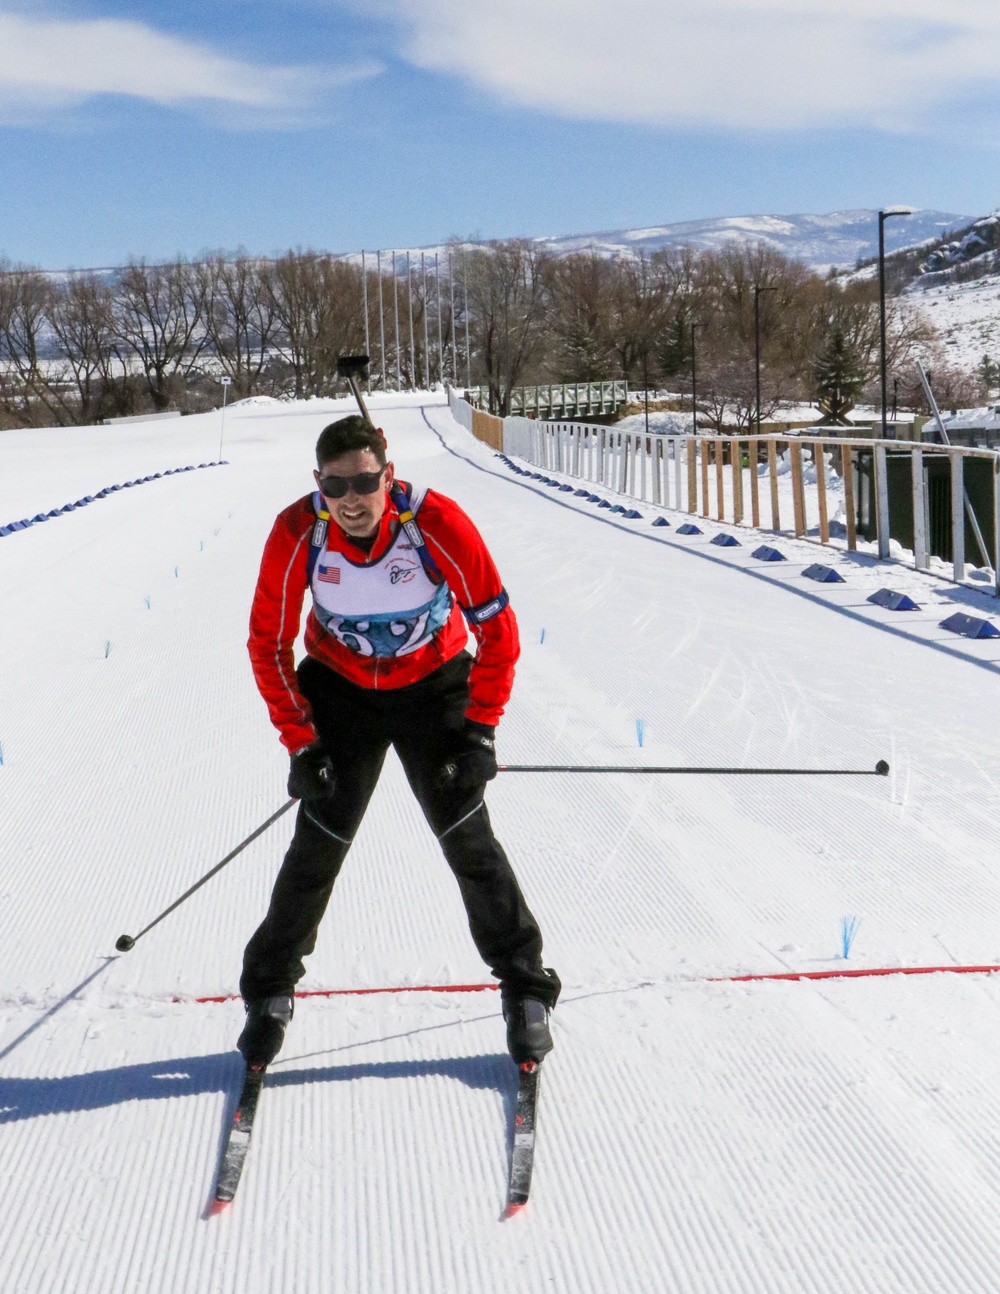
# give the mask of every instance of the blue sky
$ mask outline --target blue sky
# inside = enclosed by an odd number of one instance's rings
[[[491,237],[589,232],[721,215],[810,212],[896,203],[983,215],[1000,205],[997,94],[1000,77],[1000,7],[995,0],[948,0],[492,0],[487,7],[456,0],[173,0],[169,7],[146,0],[0,0],[0,256],[48,268],[113,265],[132,255],[153,258],[241,247],[264,255],[298,247],[339,251],[436,243],[453,235]]]

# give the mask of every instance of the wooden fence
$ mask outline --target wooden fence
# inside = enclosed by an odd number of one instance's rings
[[[473,407],[471,417],[471,429],[474,436],[499,452],[503,452],[504,444],[504,420]]]

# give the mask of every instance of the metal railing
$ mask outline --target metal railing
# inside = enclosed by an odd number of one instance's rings
[[[513,388],[510,394],[510,416],[524,416],[535,413],[539,418],[563,417],[578,417],[615,414],[619,406],[628,402],[628,383],[624,380],[610,380],[598,382],[538,385]],[[476,408],[489,411],[489,388],[481,386],[467,389],[466,398]]]

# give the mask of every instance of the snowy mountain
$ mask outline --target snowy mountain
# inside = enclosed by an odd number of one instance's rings
[[[591,249],[605,256],[655,251],[667,247],[719,248],[733,242],[763,243],[822,272],[832,266],[852,266],[859,260],[878,254],[878,210],[858,209],[823,214],[759,215],[714,218],[653,227],[568,236],[541,237],[535,241],[558,254]],[[948,231],[971,223],[975,217],[933,210],[921,210],[908,217],[896,217],[886,225],[887,247],[902,248],[931,239],[937,241]]]
[[[757,215],[712,218],[650,227],[565,235],[540,236],[525,234],[538,246],[557,255],[590,250],[603,257],[632,256],[668,248],[717,249],[731,243],[763,243],[823,273],[832,267],[852,270],[858,261],[878,255],[878,210],[858,209],[823,214]],[[887,248],[897,250],[920,244],[938,245],[950,231],[971,225],[976,217],[927,209],[906,217],[897,217],[886,225]],[[431,264],[436,253],[444,264],[450,251],[448,243],[395,249],[397,274],[404,275],[407,254],[418,268],[422,255]],[[388,272],[391,252],[381,251],[382,272]],[[482,240],[466,240],[458,245],[469,249],[484,245]],[[342,258],[359,264],[361,253],[348,253]],[[367,251],[367,265],[374,266],[375,251]]]

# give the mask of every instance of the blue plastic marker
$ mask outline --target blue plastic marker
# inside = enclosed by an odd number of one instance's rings
[[[860,918],[853,916],[846,916],[841,919],[841,933],[842,955],[844,960],[848,959],[854,941],[861,923]]]

